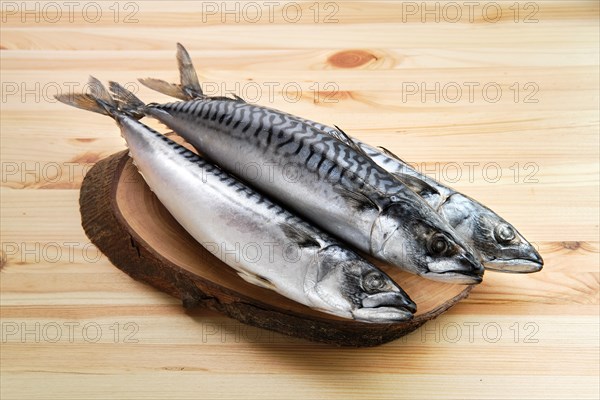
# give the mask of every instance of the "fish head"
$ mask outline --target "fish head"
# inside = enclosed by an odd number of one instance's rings
[[[479,254],[481,261],[486,269],[517,273],[530,273],[540,271],[543,266],[543,260],[538,251],[513,226],[491,210],[479,203],[459,193],[455,193],[447,199],[445,203],[440,207],[440,212],[461,237],[465,238]]]
[[[315,272],[312,279],[310,292],[311,302],[317,308],[365,322],[388,323],[408,320],[412,318],[417,306],[410,298],[389,276],[353,252],[337,245],[332,245],[319,250],[314,264]]]
[[[373,226],[371,234],[371,252],[376,256],[411,272],[429,279],[451,283],[468,284],[481,283],[484,268],[474,255],[474,251],[459,238],[450,225],[446,222],[432,209],[428,206],[424,206],[417,201],[413,202],[407,199],[393,202],[382,211]]]

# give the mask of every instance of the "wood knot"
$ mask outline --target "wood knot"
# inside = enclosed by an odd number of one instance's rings
[[[96,138],[75,138],[76,143],[77,142],[86,143],[91,143],[97,140]]]
[[[565,249],[572,250],[576,250],[580,248],[581,246],[581,242],[577,241],[564,241],[563,240],[562,245]]]
[[[363,50],[349,50],[340,52],[334,54],[328,58],[327,62],[331,65],[338,68],[356,68],[378,59],[375,55]]]

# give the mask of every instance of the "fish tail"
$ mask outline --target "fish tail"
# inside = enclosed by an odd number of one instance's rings
[[[110,80],[109,85],[110,91],[117,103],[120,110],[137,119],[142,118],[145,114],[146,104],[136,96],[132,92],[116,82]]]
[[[67,93],[56,95],[55,97],[58,101],[71,106],[109,116],[115,118],[119,110],[117,104],[105,87],[99,80],[90,75],[88,85],[91,93]]]
[[[150,88],[163,94],[183,100],[191,100],[205,97],[200,84],[190,56],[184,46],[177,42],[177,58],[180,77],[180,84],[171,83],[158,79],[151,78],[139,79],[140,83]]]

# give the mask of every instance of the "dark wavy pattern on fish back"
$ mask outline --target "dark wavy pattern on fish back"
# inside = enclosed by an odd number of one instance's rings
[[[199,99],[190,101],[174,102],[156,106],[156,108],[164,110],[178,118],[187,119],[199,125],[203,125],[245,141],[259,148],[268,148],[296,160],[301,159],[306,169],[317,174],[320,179],[328,179],[353,191],[358,188],[367,196],[383,199],[399,192],[399,185],[397,180],[366,157],[350,147],[317,128],[306,123],[301,119],[279,111],[234,100]]]
[[[229,187],[233,187],[238,192],[244,195],[249,199],[253,199],[258,204],[263,205],[274,212],[278,215],[284,215],[285,221],[292,226],[299,226],[311,231],[314,229],[312,226],[268,198],[256,191],[250,188],[229,174],[185,147],[177,143],[147,126],[147,130],[151,132],[159,139],[163,141],[191,163],[197,166],[202,171],[203,175],[207,174],[214,177]],[[185,109],[184,104],[180,109]]]

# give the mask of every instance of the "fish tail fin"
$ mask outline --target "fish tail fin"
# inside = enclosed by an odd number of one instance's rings
[[[159,79],[149,78],[142,78],[137,80],[147,87],[153,90],[163,94],[183,100],[190,100],[190,96],[188,96],[179,84],[169,83],[165,81]]]
[[[145,114],[146,104],[136,96],[129,90],[125,88],[117,82],[111,81],[109,83],[110,92],[111,92],[118,105],[119,109],[125,112],[131,116],[137,119],[142,118]]]
[[[151,78],[139,79],[140,83],[154,90],[172,97],[178,98],[182,100],[190,100],[205,97],[189,54],[182,44],[177,43],[177,58],[180,77],[180,84],[169,83],[162,80]]]
[[[78,108],[110,116],[116,119],[116,115],[119,111],[118,105],[105,87],[99,80],[90,75],[88,83],[90,89],[90,93],[67,93],[56,95],[55,98],[62,103]]]
[[[203,92],[200,85],[198,78],[189,54],[185,48],[181,43],[177,43],[177,56],[178,66],[180,74],[180,84],[185,88],[189,90],[192,95],[203,96]]]

